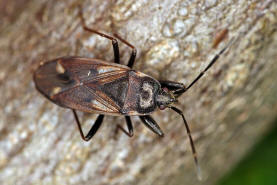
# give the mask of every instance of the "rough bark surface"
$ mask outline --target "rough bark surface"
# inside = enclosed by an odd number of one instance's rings
[[[1,0],[0,5],[0,114],[0,184],[79,184],[108,185],[122,184],[151,185],[212,184],[236,164],[258,139],[270,128],[277,111],[277,88],[276,84],[277,74],[277,6],[275,0],[220,0],[197,0],[185,1],[175,0],[153,1],[134,0],[130,1],[84,1],[70,0],[66,1],[44,0]],[[210,59],[234,37],[235,42],[201,81],[180,98],[177,106],[183,110],[190,125],[198,153],[203,173],[203,182],[198,181],[184,125],[180,117],[169,110],[155,112],[153,116],[163,129],[165,137],[159,138],[142,125],[137,117],[133,117],[135,133],[132,139],[121,133],[113,140],[116,123],[124,124],[124,119],[120,117],[105,117],[104,124],[91,142],[82,142],[70,110],[60,108],[47,100],[36,91],[32,78],[32,73],[40,62],[66,55],[75,55],[99,58],[109,61],[113,60],[111,43],[103,38],[86,32],[81,28],[77,8],[79,4],[83,7],[86,22],[92,27],[107,33],[117,33],[137,47],[138,53],[135,69],[142,71],[158,79],[178,81],[187,84],[205,67]],[[97,115],[80,113],[84,127],[88,130]],[[130,49],[121,44],[121,62],[125,63],[130,53]],[[220,33],[226,33],[225,38],[220,40]]]

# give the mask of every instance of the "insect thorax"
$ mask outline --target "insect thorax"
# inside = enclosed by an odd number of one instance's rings
[[[156,109],[157,105],[155,99],[156,96],[158,91],[159,91],[160,87],[159,83],[153,79],[148,77],[145,77],[141,79],[140,90],[137,96],[138,96],[137,102],[138,108],[138,112],[141,113],[150,113],[154,111]]]

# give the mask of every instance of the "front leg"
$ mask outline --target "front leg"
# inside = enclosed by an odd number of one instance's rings
[[[157,123],[155,121],[151,116],[147,115],[143,116],[139,116],[139,117],[146,127],[147,127],[156,134],[162,137],[164,136],[164,134]]]

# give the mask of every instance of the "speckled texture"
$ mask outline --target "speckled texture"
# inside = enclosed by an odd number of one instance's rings
[[[257,0],[249,0],[233,1],[229,0],[155,1],[136,0],[130,1],[79,1],[75,0],[63,1],[46,0],[36,1],[31,0],[9,1],[0,1],[0,95],[0,184],[62,184],[125,185],[204,184],[197,180],[185,128],[180,118],[170,110],[158,111],[153,116],[165,132],[165,138],[158,138],[140,123],[138,118],[133,118],[135,134],[131,139],[121,133],[114,139],[115,123],[124,124],[124,119],[119,117],[106,117],[103,125],[91,142],[82,142],[70,110],[63,109],[49,102],[35,90],[31,75],[40,62],[66,55],[75,55],[100,58],[109,61],[113,59],[111,42],[92,34],[85,33],[80,26],[77,5],[82,5],[87,24],[107,33],[116,32],[136,46],[138,53],[135,69],[142,71],[159,79],[179,81],[188,84],[220,49],[224,47],[231,38],[236,38],[234,44],[201,81],[180,98],[177,106],[183,110],[190,125],[199,155],[205,184],[212,184],[237,162],[266,131],[271,128],[271,122],[277,113],[277,88],[276,84],[277,74],[276,50],[277,46],[277,6],[274,0],[261,1]],[[79,113],[87,130],[97,115]],[[126,63],[131,50],[120,43],[122,63]],[[228,29],[228,33],[215,48],[212,47],[219,32],[224,29]]]

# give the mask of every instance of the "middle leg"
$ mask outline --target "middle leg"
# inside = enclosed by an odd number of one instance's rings
[[[94,29],[87,26],[85,22],[85,20],[83,16],[83,13],[81,7],[79,9],[79,15],[81,19],[81,22],[83,29],[89,32],[91,32],[97,34],[102,37],[106,38],[112,41],[113,48],[114,54],[114,62],[118,64],[120,64],[120,60],[119,51],[118,43],[117,39],[113,37],[106,34],[100,32]]]
[[[120,40],[122,42],[128,46],[132,49],[132,52],[127,65],[128,67],[132,68],[135,61],[137,51],[136,48],[127,41],[119,36],[118,34],[114,34],[114,36]]]
[[[156,134],[162,137],[164,136],[164,134],[157,123],[155,121],[151,116],[147,115],[143,116],[139,116],[139,117],[141,120],[145,125],[147,127]]]
[[[113,48],[114,52],[114,62],[118,64],[120,64],[120,60],[119,51],[118,42],[116,38],[117,38],[122,42],[131,48],[132,48],[132,52],[127,65],[128,67],[132,68],[136,57],[136,52],[137,54],[136,48],[128,42],[119,36],[120,35],[114,34],[115,38],[106,34],[100,32],[94,29],[90,28],[86,25],[85,20],[83,16],[83,13],[81,7],[79,8],[79,13],[81,20],[82,26],[84,30],[97,34],[100,36],[104,37],[112,41]]]

